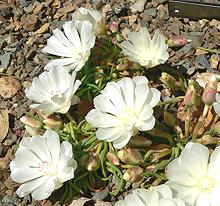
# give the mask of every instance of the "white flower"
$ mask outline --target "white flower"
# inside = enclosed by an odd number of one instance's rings
[[[81,84],[81,81],[75,80],[76,74],[74,71],[71,76],[66,69],[62,67],[58,66],[46,71],[41,74],[33,79],[32,86],[28,89],[25,90],[26,96],[30,99],[40,103],[31,105],[33,108],[37,108],[43,111],[47,116],[55,112],[66,113],[69,109],[71,105],[79,103],[79,98],[74,95],[78,88]]]
[[[208,148],[198,143],[188,143],[183,150],[180,156],[169,164],[167,168],[167,176],[169,180],[167,184],[177,192],[177,196],[182,199],[188,203],[192,206],[220,206],[220,201],[219,197],[220,191],[220,147],[217,147],[209,158],[209,152]]]
[[[17,151],[15,154],[15,159],[10,163],[11,175],[12,180],[22,184],[16,191],[19,197],[23,197],[31,193],[32,197],[37,200],[40,200],[48,198],[54,190],[62,186],[63,182],[74,178],[74,171],[77,167],[77,164],[73,157],[72,147],[70,143],[64,140],[60,145],[59,135],[55,132],[47,129],[43,136],[34,136],[30,138],[24,138],[21,142]]]
[[[143,131],[151,130],[155,124],[155,119],[153,115],[153,107],[156,106],[160,99],[160,93],[157,89],[148,87],[148,81],[146,77],[142,76],[137,76],[132,79],[130,78],[124,78],[117,82],[109,82],[101,94],[94,98],[95,109],[92,110],[87,114],[86,119],[92,126],[98,128],[96,135],[98,139],[102,140],[106,140],[108,142],[113,142],[113,146],[116,148],[121,148],[125,146],[133,135],[137,134],[138,130]]]
[[[106,33],[106,19],[105,15],[96,10],[83,8],[81,6],[78,11],[74,12],[72,16],[73,20],[77,20],[82,21],[86,20],[91,22],[93,26],[93,32],[94,32],[96,36],[100,36]]]
[[[132,194],[126,196],[124,200],[121,200],[114,205],[117,206],[185,206],[185,203],[181,200],[177,198],[173,198],[173,195],[171,189],[166,185],[162,185],[155,187],[152,191],[144,189],[135,189],[132,193]]]
[[[95,36],[92,32],[92,24],[88,21],[68,21],[63,25],[64,33],[58,29],[53,30],[53,35],[48,39],[46,47],[42,51],[46,53],[58,56],[63,58],[51,60],[45,67],[47,70],[57,65],[67,66],[69,69],[73,69],[77,71],[81,70],[85,63],[88,59],[90,54],[90,49],[94,46],[95,42]]]
[[[164,64],[169,57],[168,51],[167,53],[168,46],[165,42],[165,37],[160,34],[158,29],[156,32],[152,40],[151,39],[150,35],[146,27],[142,27],[139,32],[129,32],[128,37],[128,41],[125,41],[121,43],[122,48],[122,52],[132,61],[136,62],[145,67],[148,68],[154,67],[160,64]]]

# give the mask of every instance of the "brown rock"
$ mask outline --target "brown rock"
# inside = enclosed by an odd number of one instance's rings
[[[7,109],[5,110],[0,110],[0,126],[1,124],[0,129],[0,142],[4,142],[3,141],[5,138],[8,132],[9,126],[9,120],[8,111]]]
[[[0,80],[0,95],[4,98],[10,98],[14,96],[22,87],[22,86],[19,80],[16,79],[12,77],[1,77]]]
[[[34,31],[35,29],[35,28],[37,21],[37,16],[33,14],[32,15],[28,14],[27,16],[22,16],[21,18],[21,22],[24,29],[28,31]]]
[[[211,56],[211,57],[209,61],[210,61],[210,64],[211,68],[216,69],[217,69],[220,59],[218,54],[214,54],[212,55]]]

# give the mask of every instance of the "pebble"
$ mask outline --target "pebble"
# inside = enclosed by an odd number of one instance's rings
[[[148,9],[147,9],[143,12],[146,14],[153,17],[156,17],[157,13],[157,9],[155,8],[150,8]]]
[[[143,12],[144,11],[144,7],[147,0],[136,0],[135,3],[133,3],[130,7],[131,11],[135,13],[136,12]]]
[[[8,67],[8,66],[10,62],[11,57],[11,53],[9,52],[4,53],[6,54],[0,55],[0,63],[1,61],[0,70],[1,72]]]

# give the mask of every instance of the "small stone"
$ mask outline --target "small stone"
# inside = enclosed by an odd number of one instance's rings
[[[148,9],[147,9],[143,12],[146,14],[153,17],[156,17],[157,13],[157,9],[155,8],[150,8]]]
[[[0,110],[0,126],[1,124],[0,131],[0,142],[3,142],[4,138],[5,139],[8,132],[9,126],[9,119],[8,110],[6,109],[2,110]]]
[[[220,59],[218,54],[215,54],[211,55],[211,56],[209,60],[211,68],[216,69],[217,69]]]
[[[136,0],[136,2],[130,6],[131,11],[134,12],[143,12],[144,11],[144,7],[146,2],[146,0]]]
[[[0,95],[4,98],[10,98],[14,96],[22,87],[22,86],[19,80],[16,79],[12,77],[1,77],[0,80]]]
[[[37,21],[37,16],[32,14],[33,15],[28,14],[27,16],[22,16],[21,20],[23,28],[28,31],[34,31],[35,29],[35,28]]]
[[[33,11],[34,14],[39,14],[43,8],[44,4],[43,6],[43,3],[41,3],[37,2],[35,7]]]
[[[20,4],[23,8],[24,7],[28,6],[28,2],[25,0],[20,0]]]
[[[0,56],[0,60],[1,64],[0,67],[0,71],[2,71],[7,68],[10,62],[11,57],[11,53],[7,52],[6,53]]]
[[[210,69],[211,68],[209,63],[205,55],[198,55],[197,57],[196,55],[195,62],[196,66],[200,69]]]

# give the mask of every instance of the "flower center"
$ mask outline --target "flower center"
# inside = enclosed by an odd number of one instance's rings
[[[47,161],[43,161],[43,162],[39,164],[39,170],[46,176],[52,176],[56,175],[57,171],[57,169],[53,163]]]
[[[207,177],[203,177],[199,182],[199,185],[198,185],[200,189],[204,192],[210,193],[210,191],[211,193],[216,184],[216,180],[215,182],[212,178]]]
[[[136,114],[134,110],[129,108],[126,108],[123,113],[120,117],[121,121],[123,122],[125,126],[132,127],[129,129],[132,129],[135,123],[137,118]]]

